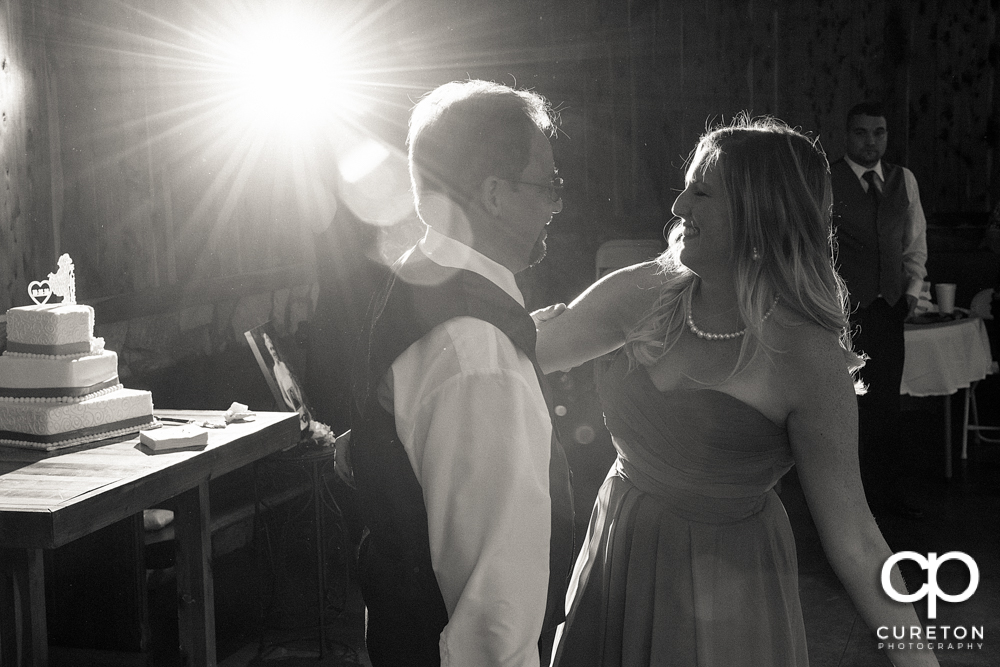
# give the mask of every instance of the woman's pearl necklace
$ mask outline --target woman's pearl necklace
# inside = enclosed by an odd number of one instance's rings
[[[714,333],[706,332],[698,328],[693,321],[690,293],[687,302],[686,322],[689,329],[693,334],[702,339],[712,341],[729,340],[739,338],[745,334],[746,328],[734,332],[726,333]],[[776,297],[762,319],[762,323],[769,318],[778,302],[778,298]]]

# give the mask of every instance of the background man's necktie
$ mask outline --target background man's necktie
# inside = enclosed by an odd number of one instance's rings
[[[867,192],[872,201],[877,208],[879,204],[880,193],[876,184],[876,174],[872,169],[864,173],[862,177],[868,184],[868,188]]]

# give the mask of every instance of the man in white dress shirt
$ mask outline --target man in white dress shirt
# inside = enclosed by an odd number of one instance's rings
[[[885,510],[911,518],[920,518],[922,511],[906,498],[899,480],[908,457],[901,444],[900,387],[905,356],[903,328],[905,318],[914,311],[926,274],[926,222],[915,177],[909,169],[882,161],[887,145],[888,133],[885,115],[880,105],[862,102],[848,111],[846,155],[831,165],[838,267],[849,291],[855,347],[871,357],[860,373],[869,393],[859,398],[859,428],[862,476],[875,512]]]
[[[445,84],[421,99],[412,112],[408,142],[411,175],[418,212],[426,227],[425,236],[396,263],[373,301],[355,380],[351,457],[365,532],[359,550],[359,580],[368,610],[366,641],[373,665],[524,666],[547,664],[552,632],[560,621],[573,550],[572,499],[565,457],[553,434],[553,422],[534,355],[534,326],[513,276],[543,257],[547,223],[562,209],[561,188],[548,138],[556,131],[550,106],[540,95],[481,80]]]

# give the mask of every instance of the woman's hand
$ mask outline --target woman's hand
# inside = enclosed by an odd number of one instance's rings
[[[557,303],[546,307],[536,310],[531,313],[531,317],[535,324],[536,328],[542,323],[556,318],[566,310],[566,303]]]

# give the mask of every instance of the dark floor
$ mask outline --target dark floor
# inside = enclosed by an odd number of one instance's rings
[[[307,495],[263,514],[251,544],[213,559],[217,654],[220,667],[273,665],[283,667],[306,665],[316,667],[369,665],[364,648],[364,606],[351,574],[353,548],[337,495],[344,491],[331,488],[338,483],[330,478],[323,492],[323,558],[319,558],[314,509]],[[177,650],[176,583],[171,569],[147,571],[151,635],[151,667],[173,667],[182,663]],[[321,576],[326,577],[321,598],[318,582]],[[322,575],[316,568],[319,561],[324,563]],[[323,632],[320,640],[321,614]]]
[[[929,553],[965,552],[975,560],[981,575],[977,590],[966,602],[938,602],[936,620],[928,620],[926,600],[915,603],[924,625],[938,625],[938,643],[946,646],[934,650],[943,667],[1000,665],[1000,444],[970,444],[968,460],[958,460],[960,438],[955,430],[955,471],[950,482],[944,478],[942,398],[914,400],[906,414],[905,435],[912,444],[914,460],[919,464],[911,485],[911,496],[925,515],[920,521],[889,514],[876,517],[892,552],[912,551],[925,556]],[[800,566],[800,591],[805,618],[810,659],[812,667],[891,666],[890,662],[876,649],[879,641],[864,625],[825,558],[794,473],[783,481],[781,496],[795,530]],[[940,568],[937,581],[945,593],[959,594],[969,586],[969,572],[953,560]],[[961,649],[957,640],[941,641],[945,626],[958,633],[960,628],[983,628],[983,638],[970,647],[968,638]],[[928,580],[927,574],[908,561],[901,565],[910,590],[915,591]],[[960,412],[956,414],[956,425],[960,424]]]
[[[983,628],[983,637],[973,648],[946,647],[936,653],[945,667],[1000,665],[1000,444],[971,444],[967,461],[958,458],[961,392],[953,402],[955,429],[955,472],[950,482],[943,477],[943,399],[935,398],[906,400],[904,436],[912,446],[912,496],[925,514],[920,521],[888,515],[878,518],[891,550],[942,554],[953,551],[964,551],[976,560],[981,578],[976,592],[968,601],[957,603],[939,602],[936,626],[943,628]],[[261,592],[247,582],[266,579],[254,558],[238,554],[216,563],[216,589],[220,667],[271,666],[275,667],[369,665],[363,649],[363,606],[345,567],[346,547],[331,546],[323,660],[318,660],[315,572],[308,539],[304,539],[305,548],[289,556],[287,578],[263,596],[271,602],[265,615],[266,642],[260,645]],[[798,545],[801,591],[812,667],[865,667],[891,664],[877,651],[877,638],[863,625],[824,556],[793,470],[781,483],[781,496],[793,525]],[[582,429],[593,406],[584,400],[568,410],[570,439],[593,440],[568,447],[582,504],[590,504],[610,456],[602,429]],[[938,578],[944,591],[955,594],[967,588],[969,573],[952,561],[941,568]],[[1000,409],[989,410],[990,405],[1000,406],[1000,389],[984,384],[979,396],[985,419],[1000,420]],[[908,564],[904,572],[913,591],[926,581],[926,575]],[[162,604],[159,628],[154,617],[154,632],[171,633],[169,604]],[[917,609],[926,623],[926,603],[920,602]],[[310,529],[303,523],[303,535]]]

